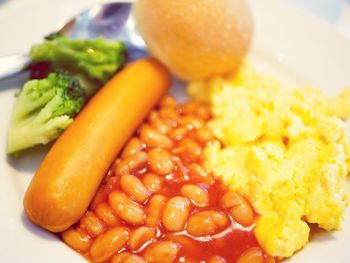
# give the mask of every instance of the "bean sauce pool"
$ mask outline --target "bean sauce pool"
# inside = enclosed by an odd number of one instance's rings
[[[178,105],[173,98],[168,96],[163,99],[158,107],[150,113],[147,119],[129,141],[120,155],[110,169],[99,189],[89,209],[81,220],[60,235],[65,242],[92,262],[208,262],[212,263],[237,262],[257,262],[266,263],[276,262],[274,258],[265,254],[256,241],[253,231],[256,216],[245,198],[238,193],[233,192],[219,180],[205,170],[203,162],[204,147],[215,139],[206,125],[211,116],[207,105],[197,102],[190,102]]]

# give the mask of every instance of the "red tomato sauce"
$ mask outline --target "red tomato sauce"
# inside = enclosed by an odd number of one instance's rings
[[[134,142],[142,142],[136,152],[127,153],[132,147],[126,146],[124,151],[111,167],[104,181],[100,187],[85,217],[89,216],[90,220],[81,220],[62,235],[64,241],[70,246],[81,253],[91,261],[102,262],[207,262],[211,263],[246,262],[243,256],[253,249],[259,252],[248,260],[259,259],[253,262],[268,263],[275,262],[275,259],[265,254],[258,244],[253,232],[254,222],[258,215],[254,214],[250,225],[244,226],[237,222],[227,207],[223,207],[222,198],[229,190],[220,180],[204,169],[203,158],[203,152],[206,145],[216,139],[208,133],[206,126],[207,117],[203,112],[203,105],[198,103],[191,106],[162,106],[151,114],[154,118],[150,117],[134,136]],[[165,197],[167,201],[173,197],[183,197],[181,190],[184,185],[194,185],[205,191],[208,202],[204,205],[199,206],[189,198],[189,213],[186,217],[186,222],[179,231],[168,230],[164,223],[164,206],[161,210],[158,223],[154,226],[147,225],[148,211],[152,197],[158,195]],[[136,202],[134,197],[126,193],[127,197],[138,210],[144,212],[145,220],[137,223],[127,222],[134,218],[124,217],[115,205],[110,203],[111,193],[121,193],[125,192],[120,182],[125,174],[132,175],[148,189],[148,196],[143,202]],[[189,230],[188,220],[194,215],[204,211],[217,211],[227,218],[227,224],[219,227],[211,234],[192,236]],[[129,231],[129,239],[118,243],[118,247],[106,248],[104,252],[96,251],[96,243],[112,229],[118,228]],[[144,226],[152,228],[155,232],[153,237],[143,241],[142,245],[136,249],[131,248],[130,241],[130,235],[137,229]],[[153,143],[152,138],[158,138],[160,145],[166,145],[170,143],[171,147],[165,147],[160,160],[171,166],[171,171],[164,174],[154,164],[151,151],[160,147]],[[159,254],[149,248],[163,241],[171,241],[177,248],[176,253],[159,258]],[[144,179],[151,172],[162,184],[157,190],[150,190]],[[125,166],[125,160],[131,156],[141,153],[148,158],[145,162],[140,159],[142,163],[135,166],[136,160]],[[102,203],[111,210],[109,214],[113,220],[102,219],[97,210]],[[177,129],[185,128],[185,133],[181,136],[174,136],[172,132],[181,132]],[[165,107],[171,117],[160,114]],[[145,129],[158,133],[147,138],[148,134]],[[169,126],[159,126],[160,121]],[[202,107],[201,114],[195,114]],[[197,131],[202,128],[202,135]],[[204,132],[207,132],[207,136],[203,136]],[[168,168],[162,165],[162,169]]]

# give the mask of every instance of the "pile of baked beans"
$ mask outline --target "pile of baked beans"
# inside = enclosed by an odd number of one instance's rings
[[[68,245],[94,262],[135,262],[154,262],[158,263],[185,262],[204,262],[215,263],[234,262],[245,263],[249,262],[270,263],[276,262],[274,258],[266,255],[257,243],[252,230],[255,218],[255,214],[246,199],[238,193],[231,191],[204,169],[202,160],[204,147],[215,139],[205,123],[211,118],[208,106],[198,102],[191,102],[177,105],[174,99],[168,96],[163,99],[158,108],[150,113],[147,120],[130,140],[119,157],[112,166],[89,209],[81,220],[62,234],[62,238]]]

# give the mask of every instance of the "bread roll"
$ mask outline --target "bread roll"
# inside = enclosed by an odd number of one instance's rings
[[[145,41],[151,54],[164,64],[176,75],[184,80],[193,80],[206,78],[214,75],[227,73],[235,70],[249,49],[252,37],[253,25],[250,11],[245,0],[136,0],[133,10],[137,27]]]

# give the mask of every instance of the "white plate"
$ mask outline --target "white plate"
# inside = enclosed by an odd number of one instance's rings
[[[290,83],[298,85],[313,84],[318,86],[330,94],[334,94],[350,84],[350,42],[339,35],[326,23],[311,15],[285,5],[279,0],[251,0],[255,18],[256,29],[255,42],[250,57],[251,62],[262,72],[272,73]],[[22,198],[26,188],[43,155],[43,150],[35,150],[17,160],[7,159],[5,152],[6,136],[8,124],[14,99],[14,93],[24,79],[17,78],[0,82],[0,103],[1,107],[0,122],[0,198],[1,202],[0,217],[0,262],[85,262],[85,260],[67,247],[55,236],[36,227],[29,223],[23,213],[22,204]],[[346,220],[342,231],[327,233],[321,233],[311,237],[312,241],[300,252],[295,255],[289,262],[337,262],[341,263],[350,262],[350,254],[347,250],[350,239],[350,212],[348,208],[345,216]],[[30,37],[23,37],[21,45],[29,47],[32,40],[37,37],[38,31],[34,30],[25,33]],[[50,5],[42,5],[40,12],[47,14],[50,10]],[[43,25],[39,30],[42,34],[48,33],[48,28]],[[54,25],[55,21],[47,17],[47,24]],[[24,28],[33,28],[34,24],[27,23]],[[67,10],[71,1],[66,1],[65,10]],[[8,44],[3,50],[11,50]],[[21,25],[14,24],[16,29]]]

